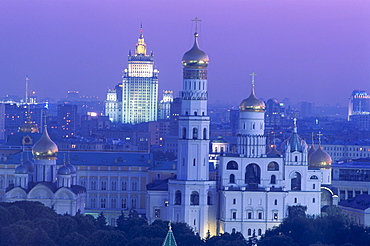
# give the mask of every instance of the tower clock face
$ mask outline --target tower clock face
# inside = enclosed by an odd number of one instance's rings
[[[29,145],[33,144],[33,140],[30,136],[26,135],[28,136],[24,136],[22,140],[22,144]]]

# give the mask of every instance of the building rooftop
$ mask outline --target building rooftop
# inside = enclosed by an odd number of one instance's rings
[[[356,209],[365,210],[369,208],[370,208],[370,195],[368,194],[362,194],[346,200],[339,202],[340,207],[341,206],[348,207]]]

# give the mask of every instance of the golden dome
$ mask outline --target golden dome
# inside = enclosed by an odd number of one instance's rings
[[[312,168],[331,168],[332,160],[329,154],[323,150],[324,149],[320,146],[318,149],[309,156],[309,167]]]
[[[250,96],[242,101],[239,107],[240,111],[260,112],[264,112],[265,108],[265,103],[257,98],[255,95],[254,90],[254,86],[252,86],[252,90]]]
[[[184,67],[207,67],[209,62],[209,58],[207,54],[204,51],[200,50],[198,43],[198,34],[196,33],[195,34],[194,33],[195,39],[193,47],[183,55],[182,62]]]
[[[37,143],[33,146],[32,151],[33,154],[35,159],[56,159],[56,156],[58,152],[58,148],[57,146],[50,138],[47,131],[47,127],[45,126],[43,133],[41,137]]]

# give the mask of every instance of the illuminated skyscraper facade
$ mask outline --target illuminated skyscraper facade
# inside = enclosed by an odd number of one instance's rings
[[[158,86],[158,70],[154,68],[154,57],[152,51],[150,55],[146,55],[146,45],[144,41],[143,33],[141,28],[137,45],[136,43],[135,54],[131,55],[130,51],[128,58],[128,68],[124,70],[124,74],[122,78],[122,123],[136,124],[142,122],[157,121],[157,108]]]
[[[350,120],[352,115],[369,115],[370,113],[370,95],[367,94],[366,91],[360,90],[354,90],[351,95],[349,101],[348,115],[348,119]]]

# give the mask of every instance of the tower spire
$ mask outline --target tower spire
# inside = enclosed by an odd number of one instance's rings
[[[25,103],[28,104],[29,102],[29,78],[27,74],[26,76],[26,93],[25,98],[26,96],[25,101]]]
[[[255,86],[255,77],[257,74],[256,75],[253,71],[250,75],[252,76],[252,82],[251,80],[252,89],[252,93],[254,96],[255,92],[254,88]]]
[[[146,45],[144,39],[142,25],[142,24],[141,22],[140,28],[140,32],[137,44],[136,45],[135,55],[142,55],[146,56]]]

